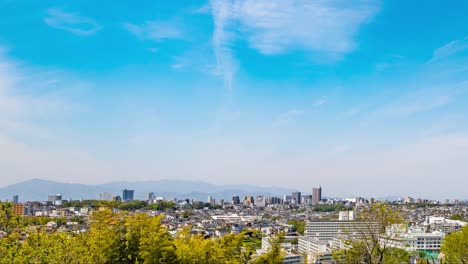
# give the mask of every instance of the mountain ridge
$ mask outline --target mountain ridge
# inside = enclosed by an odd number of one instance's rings
[[[242,196],[253,196],[257,195],[280,196],[291,193],[294,189],[271,186],[259,186],[247,184],[235,185],[219,185],[197,180],[173,180],[167,179],[139,181],[120,181],[91,185],[79,183],[71,183],[40,179],[41,178],[34,178],[16,183],[0,188],[0,200],[11,200],[14,195],[18,195],[20,201],[47,201],[48,195],[57,194],[62,194],[62,199],[71,199],[75,200],[84,199],[99,199],[99,194],[107,192],[113,195],[121,195],[123,189],[131,189],[135,190],[135,199],[143,199],[147,192],[154,192],[156,196],[161,196],[165,198],[193,199],[205,201],[208,195],[210,195],[217,199],[222,199],[229,200],[235,195]]]

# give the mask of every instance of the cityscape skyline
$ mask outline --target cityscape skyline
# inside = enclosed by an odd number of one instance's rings
[[[213,205],[228,205],[226,204],[238,205],[243,204],[249,206],[264,207],[270,205],[281,204],[285,205],[312,206],[327,204],[343,204],[343,202],[356,204],[361,203],[371,205],[377,202],[389,203],[412,204],[459,205],[464,205],[468,203],[468,200],[453,199],[435,200],[420,198],[416,198],[409,196],[399,198],[395,200],[388,200],[384,198],[366,197],[357,196],[351,197],[321,197],[322,187],[316,188],[314,187],[311,194],[294,191],[290,195],[286,194],[280,196],[276,195],[270,196],[262,194],[257,194],[254,196],[251,194],[244,196],[241,201],[241,196],[236,195],[225,199],[220,196],[207,195],[206,203]],[[144,201],[150,203],[156,203],[164,201],[172,201],[176,203],[182,201],[189,202],[203,202],[201,200],[185,197],[182,193],[181,197],[172,197],[156,196],[154,192],[146,192],[143,199],[135,198],[134,194],[135,190],[126,188],[122,190],[122,195],[105,192],[99,194],[99,200],[95,197],[83,197],[77,200],[70,197],[67,199],[63,199],[62,194],[58,193],[52,195],[48,195],[47,199],[25,200],[20,200],[18,194],[13,195],[11,202],[14,204],[40,202],[45,202],[51,205],[61,206],[65,202],[100,201],[109,201],[122,203],[126,203],[136,201]],[[351,215],[343,216],[350,220],[354,220],[355,216]],[[4,202],[10,202],[7,198]]]
[[[0,180],[3,187],[33,178],[94,185],[117,181],[196,180],[223,185],[248,184],[289,188],[304,192],[303,186],[324,186],[334,195],[384,196],[389,195],[466,199],[468,142],[468,32],[466,28],[467,1],[448,1],[441,12],[441,3],[373,0],[343,1],[198,1],[171,3],[144,1],[138,5],[128,2],[109,4],[102,2],[0,1]]]
[[[378,201],[413,201],[439,201],[437,202],[456,201],[467,202],[468,198],[461,196],[423,196],[415,192],[411,193],[401,194],[390,193],[385,195],[366,195],[352,192],[337,194],[333,191],[327,190],[326,195],[322,195],[322,186],[316,187],[297,189],[290,189],[271,186],[237,185],[216,185],[199,181],[159,181],[137,182],[112,182],[102,185],[91,185],[63,183],[36,179],[28,181],[22,182],[15,185],[0,188],[0,200],[9,200],[13,195],[13,202],[18,201],[18,196],[23,197],[25,196],[30,197],[22,200],[23,202],[28,201],[41,200],[37,197],[45,197],[44,193],[54,193],[62,199],[62,193],[64,193],[63,199],[94,200],[112,200],[113,197],[119,197],[118,200],[123,202],[134,200],[147,200],[151,197],[177,198],[202,200],[207,196],[211,199],[226,201],[237,199],[244,197],[257,197],[258,195],[268,197],[282,197],[284,200],[287,195],[289,201],[293,203],[308,203],[315,204],[324,199],[338,199],[359,198]],[[54,187],[46,188],[48,185]],[[197,184],[192,187],[191,184]]]

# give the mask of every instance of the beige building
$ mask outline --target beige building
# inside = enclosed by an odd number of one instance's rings
[[[12,207],[12,212],[14,216],[24,216],[26,213],[26,209],[24,204],[13,204]]]

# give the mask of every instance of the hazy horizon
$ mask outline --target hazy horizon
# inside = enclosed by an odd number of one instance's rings
[[[312,195],[312,188],[321,187],[325,197],[332,198],[350,198],[355,197],[383,199],[391,198],[392,199],[408,197],[442,201],[449,199],[452,201],[456,199],[461,201],[468,200],[468,196],[456,196],[452,195],[446,196],[434,193],[428,196],[421,195],[416,189],[411,193],[403,193],[399,192],[395,193],[374,193],[370,192],[358,193],[351,189],[344,192],[337,192],[333,189],[329,189],[325,186],[317,185],[310,188],[306,187],[301,187],[297,188],[293,187],[278,186],[261,184],[250,184],[246,183],[228,184],[224,184],[210,183],[202,180],[190,179],[163,179],[143,180],[129,181],[131,180],[121,181],[109,181],[101,183],[89,184],[91,183],[74,182],[55,180],[49,180],[38,178],[31,178],[8,185],[0,185],[0,190],[3,188],[8,188],[14,185],[37,181],[43,181],[57,183],[83,185],[91,187],[103,186],[121,184],[122,190],[125,188],[133,189],[138,196],[142,197],[150,191],[160,194],[160,189],[159,191],[146,187],[144,191],[132,185],[142,183],[165,182],[188,184],[208,184],[216,186],[229,191],[235,191],[235,188],[224,188],[227,187],[234,187],[242,189],[241,187],[251,186],[254,187],[272,191],[278,195],[291,195],[291,192],[298,191],[302,193],[302,195]],[[265,192],[259,192],[253,191],[249,194],[254,196],[263,194]],[[196,187],[187,192],[183,192],[181,193],[200,192]],[[279,189],[290,190],[279,193]],[[90,199],[93,197],[81,197],[81,199]],[[54,191],[60,193],[60,188]],[[112,193],[118,195],[121,190],[117,192]],[[203,189],[202,193],[207,193],[207,191]],[[187,190],[187,185],[183,187]],[[8,199],[12,197],[2,197]],[[122,184],[124,183],[129,183],[129,185]],[[27,192],[32,191],[28,188]],[[245,190],[242,191],[245,195]]]
[[[151,1],[114,3],[77,1],[62,3],[51,1],[0,1],[0,187],[35,178],[65,182],[92,184],[116,181],[173,180],[198,180],[216,184],[246,184],[284,187],[304,191],[320,185],[335,196],[350,194],[370,197],[388,195],[466,199],[468,180],[468,74],[468,3],[463,1],[444,2],[443,10],[438,2],[380,1],[376,0],[340,1],[256,1],[220,0],[168,3]]]

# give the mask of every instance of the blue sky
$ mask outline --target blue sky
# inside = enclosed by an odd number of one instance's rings
[[[116,180],[195,179],[221,184],[246,183],[292,187],[307,193],[320,184],[328,195],[382,196],[390,194],[440,198],[466,198],[468,142],[468,5],[465,1],[335,1],[181,1],[173,3],[157,1],[128,2],[86,1],[5,1],[0,1],[0,170],[2,186],[31,178],[39,178],[91,184]]]

